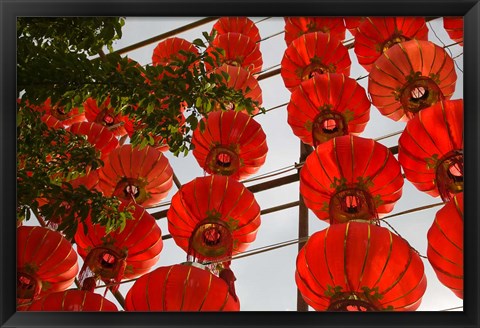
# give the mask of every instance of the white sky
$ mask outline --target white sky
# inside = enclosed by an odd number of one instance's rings
[[[294,277],[297,248],[296,244],[290,246],[232,261],[232,269],[237,277],[236,291],[240,301],[242,311],[296,311],[297,293]],[[285,106],[254,118],[262,125],[267,137],[268,151],[266,163],[255,176],[293,165],[299,162],[299,140],[292,132],[287,123],[287,112]],[[255,241],[248,250],[250,250],[298,238],[298,207],[261,216],[262,222]],[[185,17],[133,18],[127,17],[123,32],[123,38],[114,44],[114,49],[122,48],[200,19],[200,17],[190,18]],[[427,232],[433,222],[435,213],[440,207],[435,208],[393,218],[387,221],[422,255],[426,255],[427,243]],[[427,260],[423,259],[428,285],[419,311],[437,311],[462,306],[463,302],[439,282]],[[298,200],[299,182],[266,191],[255,193],[255,198],[262,209]],[[288,102],[291,94],[285,87],[280,75],[259,81],[263,92],[263,106],[267,109]],[[377,138],[403,129],[406,123],[396,122],[384,117],[372,105],[369,122],[362,137]],[[392,214],[417,207],[441,202],[440,198],[433,198],[420,192],[405,180],[402,198],[398,201]],[[191,153],[186,157],[177,158],[167,152],[166,154],[174,171],[182,184],[186,183],[204,174]],[[265,69],[280,63],[286,48],[283,33],[263,41],[260,45]],[[157,267],[180,263],[186,261],[186,254],[174,243],[173,239],[164,240],[164,246]],[[284,20],[280,17],[268,19],[257,24],[262,39],[284,30]],[[430,22],[429,40],[441,46],[442,44],[432,32],[432,28],[446,45],[453,43],[444,30],[441,18]],[[156,43],[128,53],[129,57],[144,65],[150,63]],[[202,36],[203,31],[210,32],[213,22],[175,36],[191,41]],[[309,231],[310,235],[329,226],[309,211]],[[353,48],[349,52],[352,63],[351,78],[357,78],[368,73],[358,64]],[[452,99],[463,98],[463,73],[457,70],[458,77],[455,94]],[[389,147],[397,144],[399,135],[379,141]],[[166,218],[158,221],[164,235],[168,233]],[[454,56],[464,51],[461,46],[451,46],[450,50]],[[120,291],[125,296],[132,283],[121,285]],[[463,55],[455,59],[459,67],[463,69]],[[367,90],[368,77],[358,82]],[[169,200],[178,189],[174,186],[165,201]],[[272,178],[245,184],[247,186],[266,181]],[[121,308],[109,292],[106,297],[113,301]],[[261,21],[263,17],[252,17],[253,22]],[[346,39],[351,39],[348,31]],[[290,170],[286,175],[294,173]],[[154,210],[163,210],[167,207]]]

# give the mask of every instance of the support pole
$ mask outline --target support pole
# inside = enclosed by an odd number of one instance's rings
[[[308,237],[309,233],[308,220],[308,209],[305,205],[302,195],[299,192],[299,214],[298,237],[299,239],[303,238]],[[309,154],[313,151],[312,147],[301,142],[300,145],[300,163],[304,162]],[[301,295],[299,290],[297,288],[297,312],[308,312],[308,304],[306,303]],[[298,252],[304,246],[305,242],[300,242],[298,245]],[[299,173],[300,175],[300,168]]]

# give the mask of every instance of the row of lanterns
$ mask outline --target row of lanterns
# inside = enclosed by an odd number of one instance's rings
[[[402,238],[379,226],[379,218],[392,211],[402,194],[403,181],[402,168],[406,178],[418,189],[435,197],[440,195],[445,204],[438,213],[429,231],[427,256],[439,279],[459,297],[463,296],[463,100],[449,100],[455,91],[456,74],[453,60],[444,49],[428,41],[428,30],[424,18],[363,17],[346,19],[347,26],[340,24],[337,18],[286,18],[285,39],[287,47],[282,60],[281,75],[285,85],[292,93],[287,107],[289,124],[293,132],[301,141],[315,147],[300,170],[300,190],[306,206],[320,219],[329,221],[330,227],[311,236],[298,255],[295,279],[300,292],[308,305],[319,311],[412,311],[418,308],[426,288],[423,263],[415,250]],[[385,117],[408,122],[399,140],[398,161],[388,148],[373,140],[359,137],[369,119],[370,103],[365,90],[354,80],[348,77],[351,63],[347,49],[343,44],[346,26],[355,37],[354,51],[360,64],[368,71],[368,92],[372,103]]]
[[[369,120],[370,102],[364,89],[349,76],[351,61],[343,42],[346,28],[342,19],[285,17],[285,40],[288,46],[282,61],[281,75],[291,95],[287,120],[295,135],[315,149],[305,162],[300,174],[300,191],[307,205],[318,218],[332,223],[328,229],[313,234],[297,258],[296,283],[305,300],[316,310],[348,311],[389,310],[416,310],[427,285],[422,260],[404,239],[377,225],[378,219],[391,211],[402,194],[403,174],[420,190],[441,198],[447,203],[438,213],[428,235],[428,257],[441,282],[463,298],[463,239],[463,100],[449,100],[454,91],[456,77],[452,59],[441,48],[426,40],[427,29],[423,18],[367,18],[346,20],[355,36],[355,52],[361,64],[370,72],[368,91],[375,106],[388,118],[409,121],[399,141],[399,160],[384,146],[374,140],[358,137]],[[158,261],[163,246],[161,230],[146,209],[156,206],[166,197],[172,186],[173,171],[163,152],[168,148],[162,140],[154,147],[136,148],[129,144],[119,145],[118,138],[132,133],[134,126],[128,118],[114,113],[107,99],[102,105],[90,98],[85,104],[85,113],[74,110],[67,115],[47,102],[41,109],[46,113],[42,119],[52,128],[68,128],[71,132],[84,135],[100,153],[105,166],[71,182],[102,191],[105,195],[118,197],[131,211],[134,220],[128,220],[123,231],[105,234],[105,228],[87,221],[88,233],[79,228],[75,236],[78,254],[85,260],[79,271],[75,249],[61,234],[44,227],[18,227],[18,309],[41,310],[106,311],[116,310],[115,305],[94,292],[100,280],[116,292],[122,279],[138,278],[126,296],[126,311],[192,310],[197,311],[238,311],[241,306],[234,287],[235,276],[230,268],[230,257],[245,250],[254,241],[260,225],[260,208],[251,192],[239,181],[255,173],[264,164],[268,150],[265,133],[253,117],[235,108],[235,104],[224,104],[229,110],[216,110],[203,118],[205,128],[193,132],[194,157],[208,175],[185,183],[173,197],[167,214],[168,228],[176,244],[187,253],[187,262],[150,271]],[[255,77],[262,67],[258,28],[247,18],[223,17],[214,26],[217,34],[211,46],[225,49],[221,67],[209,67],[214,72],[226,72],[231,78],[226,83],[262,104],[261,89]],[[181,38],[169,38],[155,48],[152,59],[153,65],[168,65],[172,58],[182,58],[180,51],[199,53],[195,46]],[[79,291],[66,290],[78,275]],[[62,218],[51,218],[56,225]]]
[[[104,163],[103,167],[71,182],[101,191],[108,196],[115,196],[122,201],[122,208],[129,207],[134,220],[128,220],[122,232],[112,232],[107,235],[103,226],[95,225],[88,219],[86,223],[88,230],[78,229],[75,238],[78,254],[85,260],[82,269],[78,269],[76,253],[69,242],[59,233],[46,228],[19,227],[19,235],[28,234],[29,229],[35,229],[48,244],[52,235],[63,242],[62,251],[69,250],[70,263],[58,267],[53,281],[39,269],[45,261],[33,252],[31,258],[18,257],[19,278],[17,303],[19,310],[51,309],[50,303],[59,299],[86,300],[97,305],[97,310],[112,310],[110,302],[93,292],[101,280],[115,293],[121,280],[139,278],[126,296],[126,310],[138,311],[147,310],[212,310],[239,311],[240,304],[234,288],[235,274],[229,269],[231,256],[246,249],[254,240],[260,224],[260,209],[253,195],[238,181],[256,172],[265,161],[267,152],[266,137],[260,125],[246,112],[234,111],[234,104],[227,104],[228,111],[214,111],[204,118],[205,130],[195,129],[192,142],[195,147],[194,155],[200,166],[211,175],[197,178],[181,187],[173,197],[167,216],[169,230],[176,244],[187,253],[187,262],[167,267],[161,267],[149,272],[158,261],[163,245],[161,231],[154,218],[146,210],[159,204],[171,189],[173,180],[173,171],[162,151],[167,149],[164,144],[140,149],[129,144],[119,145],[118,137],[130,135],[134,126],[126,117],[115,115],[108,99],[100,106],[93,98],[86,101],[84,117],[75,109],[63,121],[59,121],[61,110],[46,102],[39,110],[46,112],[43,120],[52,128],[67,128],[74,133],[84,135],[99,152]],[[229,40],[252,45],[238,52],[239,47],[227,47],[221,67],[211,68],[215,73],[226,72],[230,77],[226,84],[236,89],[246,91],[247,96],[261,104],[262,99],[261,90],[253,74],[260,71],[262,63],[258,42],[260,38],[256,26],[248,18],[222,18],[214,26],[218,34],[211,46],[225,48]],[[182,59],[182,51],[198,52],[192,44],[180,38],[171,38],[162,42],[155,48],[152,59],[154,65],[168,65],[173,58]],[[55,259],[62,255],[32,241],[19,238],[18,243],[28,252],[37,247],[44,249],[48,258]],[[68,301],[56,310],[92,310],[91,306],[69,305]],[[80,290],[63,292],[65,288],[71,285],[77,274]],[[61,218],[46,218],[53,229],[61,222]],[[184,290],[186,280],[193,287]]]

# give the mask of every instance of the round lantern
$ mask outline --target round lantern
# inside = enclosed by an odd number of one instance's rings
[[[252,74],[245,69],[241,67],[224,64],[223,65],[213,70],[214,75],[215,74],[221,75],[224,82],[227,87],[238,91],[242,91],[244,97],[250,99],[258,104],[250,114],[253,115],[258,114],[260,110],[258,106],[261,106],[263,101],[262,96],[262,91],[258,81]],[[247,114],[249,113],[245,110],[241,109],[237,103],[228,103],[224,104],[227,110],[234,110],[241,111]],[[221,106],[218,103],[214,105],[216,110],[222,110]],[[225,79],[224,73],[228,74],[228,79]]]
[[[358,59],[359,64],[363,66],[369,72],[372,66],[379,57],[387,50],[395,44],[413,39],[424,40],[428,40],[428,29],[424,17],[366,17],[363,23],[358,26],[355,36],[354,50]]]
[[[43,227],[23,226],[17,227],[17,300],[22,301],[35,299],[52,292],[62,291],[68,288],[73,284],[75,277],[78,272],[77,254],[72,247],[71,243],[58,232]]]
[[[359,134],[363,131],[370,117],[370,104],[365,91],[356,81],[342,74],[326,73],[327,74],[316,75],[312,78],[301,83],[298,88],[293,91],[287,108],[288,114],[288,123],[296,136],[300,138],[303,142],[314,146],[338,136],[349,134]]]
[[[353,36],[355,36],[357,32],[357,29],[366,18],[367,17],[361,16],[347,16],[349,17],[344,17],[345,26]]]
[[[133,200],[137,203],[145,207],[153,207],[166,197],[173,184],[173,171],[167,159],[162,152],[151,147],[147,146],[141,149],[130,144],[126,144],[119,147],[112,151],[106,159],[104,167],[100,168],[99,175],[100,179],[98,187],[108,196],[115,196],[120,199],[128,202]]]
[[[188,57],[185,53],[195,55],[199,55],[198,49],[190,42],[182,38],[175,37],[171,37],[164,40],[158,43],[153,52],[152,59],[152,64],[155,66],[159,65],[164,66],[168,66],[174,70],[176,69],[175,65],[171,65],[173,61],[185,61]],[[171,76],[173,75],[169,72],[165,71],[157,78],[161,79],[165,74]]]
[[[44,114],[41,119],[48,127],[54,129],[63,128],[64,126],[62,123],[62,122],[52,115],[48,114]]]
[[[429,230],[427,236],[428,240],[427,257],[441,283],[453,291],[458,297],[463,299],[464,280],[463,279],[463,234],[464,228],[463,211],[463,193],[458,193],[436,213],[435,220]]]
[[[42,112],[46,115],[50,115],[60,121],[63,127],[68,127],[74,123],[81,122],[85,120],[85,114],[78,109],[80,108],[73,108],[68,111],[67,112],[63,106],[55,105],[51,105],[51,100],[49,97],[42,105],[38,106],[31,106],[36,110]]]
[[[87,232],[80,226],[76,233],[75,238],[79,255],[84,259],[84,265],[80,273],[79,279],[84,289],[91,290],[94,280],[100,279],[107,283],[117,283],[124,278],[128,279],[137,277],[149,271],[158,261],[163,245],[161,230],[153,217],[142,207],[133,203],[123,203],[119,210],[123,210],[127,206],[131,206],[132,219],[126,221],[123,231],[117,230],[106,234],[106,228],[98,224],[92,224],[90,220],[86,221]]]
[[[318,146],[307,158],[300,172],[300,191],[304,198],[306,206],[314,212],[320,220],[328,220],[332,223],[342,223],[351,220],[374,220],[380,215],[392,211],[395,203],[401,196],[404,182],[400,169],[400,165],[389,149],[376,141],[355,136],[349,135],[335,138]]]
[[[443,17],[443,25],[447,33],[452,40],[456,42],[460,45],[463,46],[463,28],[464,30],[463,23],[463,17],[459,17],[451,16],[449,17]]]
[[[40,299],[32,303],[28,309],[28,311],[61,311],[84,312],[96,312],[119,311],[116,305],[107,299],[98,294],[89,291],[81,290],[67,290],[62,292],[58,292],[47,295]]]
[[[284,17],[285,25],[285,41],[288,47],[292,41],[304,34],[316,32],[330,33],[331,36],[341,40],[345,39],[345,33],[346,29],[342,18],[338,17]]]
[[[347,49],[338,38],[332,37],[329,33],[316,32],[303,35],[292,42],[287,48],[281,62],[281,75],[285,85],[291,92],[303,81],[308,79],[317,74],[322,74],[328,72],[350,75],[350,69],[351,63]]]
[[[239,311],[240,305],[237,297],[231,294],[229,287],[225,281],[196,263],[186,263],[163,267],[160,267],[151,272],[144,275],[137,280],[126,295],[125,304],[126,311]]]
[[[259,44],[247,36],[239,33],[229,32],[227,33],[218,35],[206,50],[212,58],[216,58],[213,54],[214,48],[220,48],[224,50],[224,54],[219,54],[221,63],[222,63],[234,66],[240,66],[253,74],[261,71],[263,63],[262,54],[261,55]],[[206,62],[208,70],[211,66]]]
[[[217,35],[225,34],[231,32],[243,34],[251,39],[255,42],[260,42],[260,37],[259,30],[253,21],[246,17],[240,17],[237,16],[233,17],[222,17],[213,25],[212,32],[214,29],[217,33]]]
[[[385,228],[366,223],[354,222],[332,225],[326,229],[313,234],[297,256],[295,278],[297,286],[305,301],[317,311],[415,311],[419,306],[427,284],[422,260],[406,241]]]
[[[238,180],[242,179],[258,171],[265,161],[268,149],[266,142],[266,136],[261,126],[249,116],[241,112],[227,111],[217,111],[209,113],[206,119],[204,117],[205,127],[202,132],[199,127],[193,132],[192,143],[194,145],[193,154],[199,164],[207,173],[214,174],[227,175]]]
[[[84,102],[85,116],[88,122],[94,122],[105,126],[113,132],[115,136],[120,136],[129,135],[133,134],[133,123],[128,117],[115,112],[115,109],[110,106],[110,100],[111,99],[107,98],[102,105],[98,105],[96,100],[92,98],[89,98]]]
[[[197,178],[182,186],[172,199],[171,206],[167,212],[168,228],[176,244],[192,256],[200,261],[227,258],[232,255],[245,250],[255,239],[257,231],[260,225],[260,208],[255,199],[253,194],[239,182],[227,176],[214,175]]]
[[[110,152],[118,146],[118,140],[112,132],[106,127],[100,124],[93,122],[78,122],[80,123],[75,123],[70,126],[69,131],[75,134],[79,135],[83,135],[87,137],[88,142],[98,150],[100,151],[103,158]]]
[[[378,108],[381,114],[397,121],[401,120],[406,121],[410,119],[423,108],[429,107],[444,99],[449,99],[454,93],[457,76],[455,71],[454,62],[444,49],[428,41],[413,40],[399,43],[392,46],[379,57],[372,68],[369,75],[368,90],[371,96],[372,104]]]
[[[463,191],[463,99],[440,102],[429,108],[424,109],[407,124],[399,139],[399,152],[398,158],[407,179],[418,189],[434,197],[441,196],[444,201],[449,200],[455,193]]]

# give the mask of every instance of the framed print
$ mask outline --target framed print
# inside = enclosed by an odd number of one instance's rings
[[[1,327],[67,326],[246,326],[255,325],[348,327],[395,326],[478,327],[478,164],[478,79],[479,1],[421,1],[416,3],[373,1],[262,1],[161,1],[127,2],[40,1],[2,2],[2,130],[1,192],[2,221]]]

